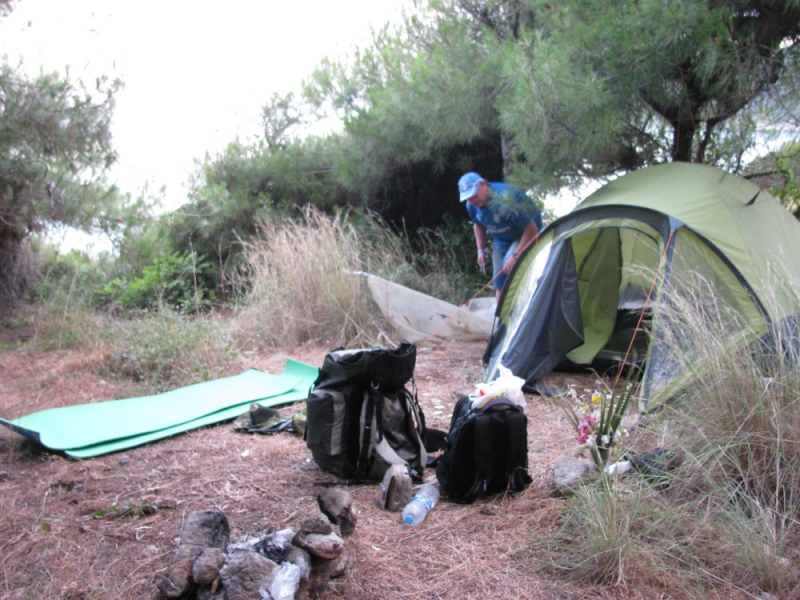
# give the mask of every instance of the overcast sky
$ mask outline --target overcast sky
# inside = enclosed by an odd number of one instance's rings
[[[355,0],[325,1],[229,0],[222,2],[175,0],[20,0],[11,14],[0,21],[0,52],[6,54],[14,65],[21,56],[26,71],[64,71],[68,65],[71,78],[93,83],[99,73],[125,81],[125,88],[118,93],[112,131],[120,159],[111,176],[124,191],[136,194],[146,181],[156,188],[167,185],[167,203],[176,206],[185,199],[185,184],[193,168],[193,159],[222,149],[237,137],[245,143],[259,134],[260,111],[273,92],[295,91],[323,57],[341,57],[358,44],[368,44],[372,28],[379,29],[389,20],[398,21],[403,0]]]

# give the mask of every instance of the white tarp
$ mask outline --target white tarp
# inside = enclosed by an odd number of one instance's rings
[[[428,338],[454,340],[478,340],[488,338],[492,332],[495,304],[494,298],[481,298],[473,300],[468,304],[460,307],[389,281],[374,275],[367,274],[368,283],[374,299],[387,320],[401,337],[413,343]]]

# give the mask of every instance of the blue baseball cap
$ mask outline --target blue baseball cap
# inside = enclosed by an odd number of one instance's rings
[[[480,183],[485,180],[476,172],[468,172],[460,178],[458,183],[460,195],[460,201],[463,202],[467,200],[476,194]]]

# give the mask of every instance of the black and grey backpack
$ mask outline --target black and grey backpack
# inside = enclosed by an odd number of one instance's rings
[[[306,443],[316,464],[324,470],[347,479],[380,481],[391,464],[407,465],[410,476],[419,481],[427,462],[424,415],[418,404],[413,377],[416,360],[416,345],[403,341],[396,349],[377,347],[358,349],[337,348],[327,355],[307,401]],[[405,387],[408,382],[413,386],[413,394]]]
[[[496,399],[482,408],[472,408],[472,398],[464,396],[456,403],[442,453],[436,468],[438,482],[450,501],[465,504],[494,493],[523,490],[531,481],[528,470],[527,418],[522,408],[507,398]]]

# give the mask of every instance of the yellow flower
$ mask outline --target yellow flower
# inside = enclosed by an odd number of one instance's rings
[[[591,397],[591,403],[594,404],[598,404],[601,402],[602,398],[601,393],[594,391]]]

